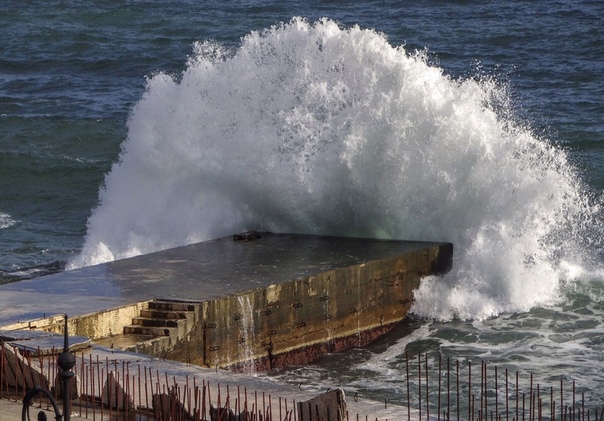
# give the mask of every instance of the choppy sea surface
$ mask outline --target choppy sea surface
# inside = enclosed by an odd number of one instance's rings
[[[279,375],[280,380],[332,386],[346,384],[349,389],[380,400],[400,392],[404,370],[401,356],[410,351],[471,361],[485,360],[509,369],[540,373],[544,380],[573,379],[589,391],[592,401],[603,403],[604,295],[602,197],[604,175],[604,4],[598,1],[472,1],[264,2],[38,1],[1,3],[0,21],[0,282],[7,282],[232,234],[246,229],[451,242],[455,245],[455,268],[444,277],[427,279],[416,293],[413,322],[374,346]]]

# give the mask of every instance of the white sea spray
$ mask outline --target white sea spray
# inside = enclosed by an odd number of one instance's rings
[[[0,212],[0,229],[5,229],[10,227],[17,223],[16,222],[16,221],[12,219],[12,217],[8,214]]]
[[[313,23],[295,17],[290,22],[247,35],[233,52],[208,42],[197,43],[186,68],[179,77],[162,73],[149,77],[146,92],[130,115],[128,135],[120,158],[106,178],[97,206],[89,220],[83,253],[69,264],[73,268],[224,236],[249,229],[302,233],[452,242],[455,248],[454,269],[443,278],[426,279],[417,292],[413,311],[419,316],[440,319],[482,319],[556,302],[560,297],[560,280],[569,275],[568,265],[582,265],[582,247],[594,210],[565,154],[514,120],[505,89],[491,80],[453,80],[427,61],[425,55],[390,45],[382,34],[357,27],[345,29],[326,19]]]

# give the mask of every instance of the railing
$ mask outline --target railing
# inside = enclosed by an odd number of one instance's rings
[[[186,370],[169,369],[150,360],[119,360],[84,351],[77,355],[74,368],[75,378],[71,383],[72,399],[68,410],[72,415],[93,420],[111,420],[202,421],[211,420],[232,421],[269,421],[276,420],[299,421],[303,418],[299,405],[304,396],[297,400],[235,384],[226,385],[187,374]],[[566,382],[562,378],[557,385],[545,386],[537,382],[532,374],[511,373],[487,362],[473,364],[441,359],[429,359],[426,353],[404,359],[405,377],[400,381],[401,391],[396,402],[383,401],[384,407],[391,415],[395,410],[396,416],[389,415],[389,420],[499,421],[604,421],[604,408],[588,408],[585,392],[577,393],[575,382]],[[0,397],[19,401],[34,387],[47,388],[55,399],[60,399],[59,375],[61,371],[57,366],[57,349],[45,354],[39,350],[35,352],[0,342]],[[374,416],[351,413],[337,415],[335,410],[329,415],[311,415],[311,421],[344,419],[355,420],[378,420]],[[51,402],[46,396],[39,396],[35,403],[42,408],[50,408]]]

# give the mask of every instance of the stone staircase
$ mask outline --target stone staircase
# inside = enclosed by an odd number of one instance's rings
[[[153,300],[148,303],[148,308],[141,310],[140,315],[132,319],[132,324],[124,327],[124,334],[143,335],[151,335],[156,337],[165,336],[181,336],[189,333],[189,329],[195,320],[195,314],[196,304],[186,302],[162,300]]]
[[[142,353],[154,356],[163,357],[175,351],[179,344],[188,343],[195,334],[194,330],[200,319],[201,303],[167,300],[153,300],[148,302],[146,308],[140,310],[139,316],[132,318],[132,323],[123,327],[123,333],[95,341],[99,345],[121,350]]]

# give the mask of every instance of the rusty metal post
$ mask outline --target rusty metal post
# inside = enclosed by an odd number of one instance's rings
[[[62,386],[63,406],[64,421],[70,421],[70,406],[71,402],[70,397],[70,382],[74,374],[72,369],[75,365],[75,355],[69,351],[68,334],[68,318],[65,314],[64,325],[64,347],[63,352],[59,355],[57,364],[61,370],[59,374]]]

